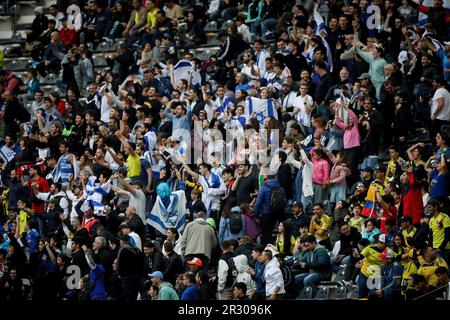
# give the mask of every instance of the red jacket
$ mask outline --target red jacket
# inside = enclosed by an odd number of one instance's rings
[[[66,28],[62,28],[60,31],[60,39],[62,43],[63,43],[65,47],[72,47],[76,40],[77,34],[77,32],[73,29]]]
[[[409,185],[404,193],[402,198],[403,206],[403,216],[412,216],[413,220],[413,224],[419,224],[421,219],[424,214],[424,209],[422,199],[422,194],[421,189],[416,183],[413,172],[408,172],[409,180]]]

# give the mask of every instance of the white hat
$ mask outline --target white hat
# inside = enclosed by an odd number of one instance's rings
[[[37,6],[34,10],[34,12],[37,12],[43,14],[44,8],[41,6]]]
[[[385,243],[386,243],[386,236],[385,234],[381,234],[378,239],[378,242]]]

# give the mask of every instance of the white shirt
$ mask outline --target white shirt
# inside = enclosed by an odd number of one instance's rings
[[[146,204],[146,198],[144,192],[141,190],[136,190],[136,196],[131,193],[130,194],[129,206],[135,208],[136,210],[136,214],[140,217],[144,224],[146,224],[146,214],[145,210]]]
[[[129,236],[133,239],[135,247],[142,251],[142,242],[139,235],[133,231],[129,233]]]
[[[442,120],[445,121],[450,121],[450,95],[449,91],[444,88],[441,88],[437,89],[432,99],[431,114],[432,114],[436,111],[438,103],[438,99],[443,98],[444,100],[444,105],[440,112],[436,114],[436,119]]]
[[[266,296],[269,296],[275,293],[275,289],[278,287],[280,288],[277,294],[283,294],[285,293],[283,277],[279,264],[276,258],[272,258],[272,260],[265,266],[264,275],[265,280],[266,284]]]
[[[255,80],[259,78],[259,76],[258,76],[260,74],[259,71],[260,71],[259,67],[255,65],[253,65],[254,72],[255,71],[258,75],[255,75],[252,74],[252,67],[250,67],[246,65],[244,65],[241,71],[242,73],[247,75],[251,80]]]
[[[294,109],[300,109],[299,113],[297,113],[296,118],[302,125],[307,127],[311,127],[311,114],[307,112],[306,111],[305,101],[308,106],[312,107],[314,102],[312,97],[308,95],[304,96],[306,97],[298,96],[294,99],[294,104],[293,102]]]
[[[244,24],[242,24],[237,28],[237,32],[241,34],[246,42],[250,43],[252,42],[252,38],[250,30],[248,26]]]
[[[111,106],[106,95],[103,95],[101,99],[101,109],[100,107],[101,116],[100,120],[105,123],[108,123],[110,116],[109,118],[110,109],[111,111]]]
[[[47,202],[57,197],[61,196],[60,200],[59,205],[63,210],[64,218],[67,218],[69,213],[68,211],[69,205],[68,201],[64,192],[62,191],[61,191],[56,194],[52,196],[50,192],[46,193],[37,193],[36,196],[39,199]]]
[[[206,177],[199,174],[199,181],[203,188],[202,197],[202,201],[204,202],[205,206],[208,211],[208,215],[210,210],[220,210],[220,205],[221,195],[226,192],[226,187],[221,176],[219,176],[220,184],[219,188],[210,188],[209,186],[213,184],[212,175],[208,178],[208,184],[206,181]]]
[[[271,56],[269,52],[267,50],[263,49],[260,51],[255,53],[256,64],[261,71],[261,75],[262,74],[266,71],[265,65],[265,59]]]
[[[293,91],[290,91],[284,99],[283,98],[282,107],[283,107],[287,109],[293,106],[294,104],[294,102],[297,97],[297,93]]]

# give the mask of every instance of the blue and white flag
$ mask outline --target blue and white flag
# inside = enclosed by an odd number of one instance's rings
[[[445,48],[443,44],[439,41],[431,36],[435,35],[434,34],[426,32],[423,32],[425,33],[421,36],[424,38],[425,36],[433,45],[438,51],[440,49],[445,52]]]
[[[105,205],[101,202],[103,201],[103,197],[107,195],[110,191],[111,185],[109,180],[102,185],[94,183],[98,177],[92,176],[88,180],[84,194],[84,198],[86,199],[85,204],[89,204],[93,206],[94,210],[94,214],[99,215],[105,215],[103,212]],[[82,209],[83,211],[83,206]]]
[[[7,145],[3,145],[0,149],[0,155],[3,159],[4,161],[8,163],[14,159],[16,154],[15,153],[14,151],[7,147]]]
[[[331,50],[328,43],[322,34],[324,33],[327,34],[326,27],[325,23],[322,17],[318,11],[317,5],[314,9],[314,19],[316,24],[314,28],[314,35],[320,37],[321,41],[327,52],[327,61],[330,67],[330,72],[334,71],[333,70],[333,59]]]
[[[263,124],[265,119],[272,116],[278,120],[278,115],[275,106],[274,99],[261,99],[253,97],[248,97],[246,103],[245,114],[247,118],[252,117],[252,113],[260,123]]]
[[[168,228],[176,228],[180,232],[184,229],[186,221],[185,222],[186,206],[186,200],[185,193],[183,190],[173,191],[170,196],[170,203],[168,207],[164,205],[159,195],[156,201],[151,212],[147,217],[147,223],[162,233],[165,234]]]
[[[173,70],[174,74],[173,73],[175,83],[178,83],[179,80],[184,79],[189,81],[190,77],[190,75],[193,71],[193,65],[190,61],[186,60],[181,60],[174,66]]]
[[[155,132],[151,131],[149,131],[144,135],[144,139],[146,143],[146,151],[150,151],[154,150],[155,147],[157,142],[157,138]]]

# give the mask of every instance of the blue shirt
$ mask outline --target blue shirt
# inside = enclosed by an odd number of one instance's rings
[[[450,178],[449,174],[439,174],[437,170],[432,170],[431,175],[430,194],[431,198],[446,197],[449,195],[449,178]]]
[[[91,299],[101,299],[106,297],[106,292],[104,282],[104,278],[105,270],[103,266],[99,264],[95,264],[97,265],[90,271],[89,276],[91,286],[90,295]]]
[[[192,285],[188,285],[185,290],[184,290],[180,300],[200,300],[200,292],[198,288],[195,284],[190,284]]]
[[[34,229],[32,229],[27,233],[26,238],[30,254],[31,254],[37,251],[39,237],[40,237],[38,232]]]
[[[254,268],[255,274],[251,276],[252,280],[254,280],[256,285],[256,294],[261,295],[265,296],[266,294],[265,283],[265,279],[264,274],[265,266],[264,264],[260,262],[256,262],[256,263]]]

